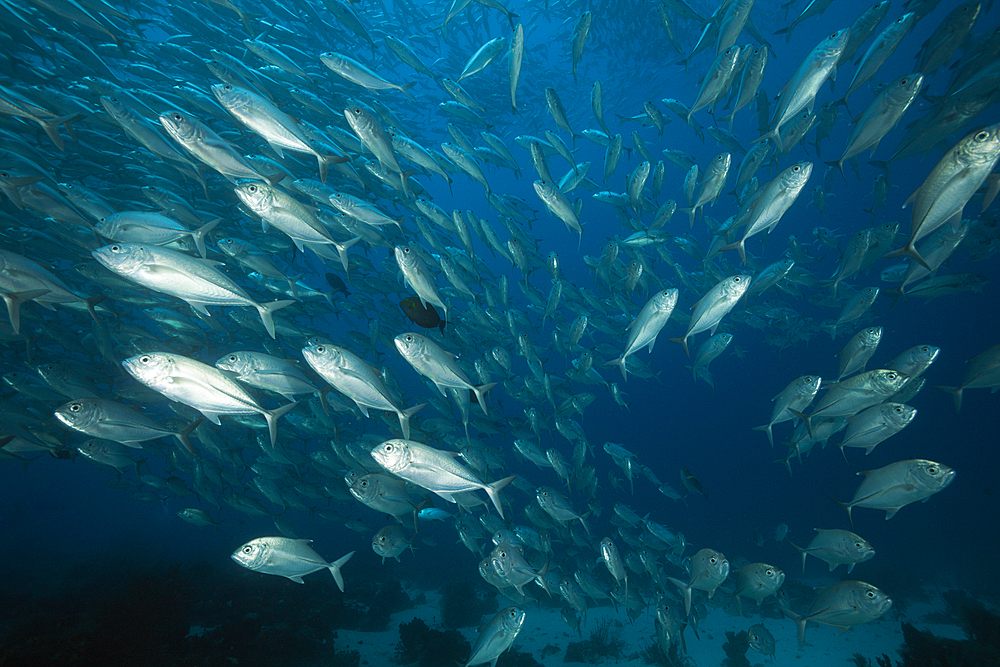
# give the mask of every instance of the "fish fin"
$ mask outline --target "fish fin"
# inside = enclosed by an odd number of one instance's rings
[[[508,485],[516,479],[518,475],[513,475],[489,484],[485,485],[484,489],[496,508],[501,518],[504,519],[504,514],[499,495],[499,491]]]
[[[490,383],[473,387],[473,390],[477,396],[477,400],[484,413],[488,415],[488,413],[485,402],[485,394],[494,387],[495,387],[497,383]]]
[[[691,602],[692,595],[690,586],[686,583],[672,577],[668,577],[668,581],[675,585],[682,593],[684,597],[685,612],[685,616],[690,616]]]
[[[770,423],[765,425],[753,427],[751,430],[757,431],[761,431],[765,432],[768,438],[769,442],[773,449],[774,444],[773,437],[772,424]]]
[[[180,431],[174,434],[175,436],[188,453],[194,457],[198,456],[197,455],[188,436],[204,421],[200,418],[196,419],[186,426]]]
[[[846,510],[851,524],[853,528],[853,519],[851,509],[852,511],[853,503],[845,503],[829,496],[828,497]]]
[[[300,584],[304,584],[304,581],[300,575],[296,575],[292,576],[289,576],[285,577],[295,582]]]
[[[341,567],[349,561],[354,555],[355,551],[352,551],[347,554],[336,561],[327,565],[341,592],[345,591],[344,581],[341,572]]]
[[[275,311],[297,302],[294,300],[280,300],[262,304],[255,304],[265,328],[272,338],[276,338],[274,324],[272,314]]]
[[[49,293],[48,289],[33,290],[18,292],[0,292],[0,295],[6,303],[12,328],[15,334],[19,334],[20,312],[20,306],[23,302],[32,300]]]
[[[294,402],[272,410],[268,410],[263,413],[267,422],[272,449],[276,445],[277,433],[277,420],[282,416],[298,405],[299,401]]]
[[[205,242],[205,235],[216,227],[219,223],[223,222],[223,218],[216,218],[191,233],[191,235],[195,243],[196,248],[202,258],[207,258],[207,252]]]
[[[960,413],[962,402],[963,387],[935,386],[936,389],[952,394],[956,410],[956,413]]]
[[[409,439],[410,427],[409,421],[411,417],[422,409],[428,404],[422,403],[404,410],[398,413],[399,420],[404,439]]]
[[[687,336],[685,335],[684,337],[670,338],[669,340],[672,342],[680,343],[683,347],[686,355],[690,358],[690,354],[687,342]]]

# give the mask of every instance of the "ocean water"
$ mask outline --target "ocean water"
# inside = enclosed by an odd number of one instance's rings
[[[255,70],[268,65],[239,43],[248,33],[233,11],[216,4],[85,3],[121,41],[36,3],[11,3],[0,14],[6,37],[0,84],[59,116],[84,110],[60,152],[32,120],[2,115],[4,168],[29,176],[28,159],[54,183],[80,184],[102,195],[116,211],[152,208],[137,188],[152,184],[169,188],[190,202],[203,219],[224,218],[208,238],[209,258],[226,262],[225,272],[259,301],[274,299],[213,244],[226,235],[252,240],[312,288],[327,291],[326,272],[348,280],[348,294],[332,293],[333,303],[279,311],[302,335],[243,327],[227,315],[234,309],[210,307],[219,331],[202,324],[179,298],[162,299],[203,333],[174,339],[130,303],[72,270],[108,241],[63,221],[73,242],[58,237],[39,211],[2,198],[0,247],[48,266],[78,294],[108,296],[98,317],[110,335],[117,359],[162,348],[210,363],[233,349],[268,351],[299,360],[307,336],[320,335],[385,369],[408,407],[436,396],[392,346],[392,336],[418,330],[455,354],[476,385],[473,363],[500,345],[514,358],[512,372],[487,394],[488,419],[473,405],[472,444],[498,452],[504,463],[487,471],[487,482],[516,473],[520,479],[502,492],[509,526],[528,523],[523,511],[540,485],[561,489],[592,527],[589,547],[552,528],[553,554],[528,553],[533,568],[549,561],[553,580],[588,567],[610,588],[614,581],[596,560],[600,538],[611,535],[624,555],[644,529],[615,526],[612,506],[619,502],[686,536],[688,557],[701,548],[717,549],[733,564],[763,561],[785,570],[788,583],[826,576],[826,566],[811,558],[803,580],[798,552],[772,537],[779,524],[788,525],[788,540],[804,547],[816,528],[850,528],[870,541],[878,554],[849,575],[879,587],[901,607],[923,590],[959,588],[995,605],[1000,588],[993,562],[1000,509],[994,493],[997,396],[987,389],[966,390],[960,413],[937,385],[961,385],[971,358],[999,343],[996,201],[982,214],[979,194],[964,208],[971,232],[938,274],[978,273],[988,281],[979,289],[939,297],[894,299],[880,273],[903,259],[884,257],[840,287],[838,301],[823,283],[836,274],[841,253],[817,240],[815,228],[830,229],[841,251],[860,229],[899,222],[892,249],[905,244],[913,211],[902,206],[949,149],[975,128],[998,122],[995,89],[977,114],[924,153],[891,162],[886,206],[869,213],[878,168],[865,151],[856,166],[828,176],[825,161],[838,159],[849,139],[851,118],[844,108],[820,149],[801,143],[757,173],[762,185],[798,160],[813,163],[812,177],[772,231],[747,241],[748,268],[732,250],[702,262],[715,228],[739,210],[733,187],[742,153],[736,152],[722,195],[690,224],[683,210],[685,170],[666,160],[663,186],[640,216],[594,199],[595,191],[626,192],[627,176],[643,161],[630,136],[636,130],[657,161],[671,148],[693,155],[702,171],[725,148],[694,130],[660,101],[671,97],[690,107],[714,58],[715,46],[678,65],[699,40],[700,22],[671,15],[682,55],[667,41],[653,2],[510,2],[515,19],[473,2],[440,31],[448,3],[363,2],[352,6],[375,46],[348,30],[325,3],[243,4],[257,33],[306,70],[313,81],[270,70],[260,86],[287,114],[315,125],[349,129],[343,119],[307,108],[291,97],[290,88],[307,89],[339,112],[352,100],[385,105],[411,139],[430,149],[453,140],[445,124],[451,122],[479,147],[484,126],[441,113],[447,90],[403,63],[384,45],[387,34],[405,41],[436,76],[457,79],[470,56],[489,39],[510,37],[513,23],[524,26],[525,47],[515,113],[511,113],[507,52],[460,84],[484,107],[478,114],[516,157],[521,174],[480,161],[492,193],[522,199],[533,214],[510,222],[537,244],[527,277],[474,233],[476,307],[497,315],[487,328],[437,267],[430,269],[452,310],[443,335],[404,320],[397,302],[414,293],[402,284],[391,250],[362,241],[348,251],[352,274],[308,251],[296,252],[274,227],[265,246],[258,218],[239,208],[232,184],[205,167],[205,189],[125,136],[98,103],[106,73],[66,48],[68,34],[91,48],[125,89],[151,108],[140,112],[158,129],[155,113],[182,107],[245,152],[270,156],[297,178],[318,178],[314,156],[286,152],[284,161],[220,107],[212,114],[179,96],[172,86],[185,84],[211,99],[210,85],[220,82],[203,63],[215,48]],[[157,615],[199,626],[198,609],[246,595],[238,609],[303,600],[342,596],[323,572],[306,577],[305,586],[241,569],[228,556],[253,538],[283,534],[270,517],[246,515],[219,501],[224,491],[256,499],[329,561],[356,552],[343,569],[346,599],[374,607],[380,581],[433,591],[450,582],[477,582],[480,557],[461,544],[451,523],[422,523],[410,551],[384,563],[371,549],[372,534],[392,520],[350,499],[330,498],[324,484],[347,490],[341,477],[308,460],[307,454],[366,437],[369,446],[399,434],[394,414],[334,412],[335,432],[286,417],[278,421],[278,447],[300,463],[279,466],[278,485],[307,509],[276,506],[253,486],[255,458],[269,460],[266,432],[226,419],[211,428],[246,465],[220,460],[194,436],[198,456],[231,470],[239,483],[207,486],[214,499],[154,489],[135,473],[91,465],[74,450],[89,437],[64,427],[51,416],[61,401],[40,401],[4,386],[1,436],[29,432],[45,445],[0,465],[5,609],[0,640],[12,663],[87,664],[98,657],[95,635],[111,635],[115,607],[149,640],[119,644],[123,653],[156,664],[215,664],[226,649],[196,654],[183,635],[156,636]],[[924,389],[908,403],[918,410],[914,423],[866,454],[829,445],[783,466],[791,423],[775,425],[775,448],[754,427],[768,422],[774,396],[801,374],[836,380],[837,354],[857,330],[880,325],[883,337],[867,368],[874,370],[911,346],[939,346]],[[5,333],[0,372],[33,373],[38,363],[59,362],[87,378],[98,395],[135,405],[157,422],[183,425],[195,413],[160,400],[138,403],[122,393],[138,386],[98,352],[85,309],[23,305],[19,339]],[[789,255],[791,236],[801,245],[796,278],[738,305],[719,324],[734,340],[710,366],[714,386],[693,378],[683,348],[667,338],[683,336],[691,308],[721,277],[757,271]],[[538,442],[570,459],[574,445],[555,429],[555,413],[518,350],[519,333],[533,343],[560,400],[593,394],[583,413],[560,412],[583,427],[598,485],[591,495],[517,456],[514,439],[534,439],[524,411],[534,405],[547,424]],[[771,102],[818,42],[854,21],[869,3],[843,0],[796,26],[789,41],[775,34],[805,8],[757,0],[751,20],[774,48],[761,84]],[[854,508],[853,523],[832,499],[850,501],[864,471],[919,457],[954,468],[953,484],[886,521],[881,510]],[[582,201],[580,238],[547,210],[531,186],[537,175],[517,135],[563,138],[592,178],[567,196]],[[947,94],[953,73],[971,56],[971,40],[997,30],[1000,10],[986,1],[970,33],[876,148],[873,159],[889,160],[910,124],[929,113]],[[678,287],[678,306],[651,351],[633,357],[655,377],[642,378],[603,364],[623,352],[628,323],[656,290]],[[444,212],[471,211],[506,240],[511,237],[479,183],[457,170],[450,189],[441,177],[414,168],[413,179]],[[958,3],[942,2],[919,21],[890,58],[848,101],[855,117],[874,99],[871,83],[887,83],[915,70],[918,52]],[[410,243],[438,256],[400,192],[363,190],[331,168],[327,186],[367,198],[403,224],[380,229],[391,244]],[[605,148],[557,127],[546,105],[545,88],[556,90],[575,133],[597,126],[590,104],[594,81],[601,82],[606,123],[629,150],[605,182]],[[195,485],[192,462],[168,437],[129,451],[144,473]],[[439,412],[435,403],[413,418],[414,439],[444,450],[467,445],[458,411]],[[682,467],[698,480],[706,492],[672,500],[641,474],[631,487],[602,446],[617,442],[682,495]],[[517,285],[524,279],[545,298],[553,285],[544,258],[557,252],[563,283],[604,299],[604,314],[569,293],[546,321]],[[330,50],[350,55],[393,83],[415,83],[408,91],[369,91],[324,68],[319,54]],[[660,231],[669,263],[654,247],[630,248],[621,241],[652,222],[657,207],[673,198],[680,209]],[[882,292],[863,318],[839,326],[834,340],[825,329],[854,290],[873,285]],[[817,93],[816,107],[844,96],[855,66],[844,62]],[[747,149],[760,134],[754,103],[738,112],[732,134]],[[569,325],[583,311],[620,336],[590,327],[579,348],[565,349]],[[594,18],[574,80],[570,58],[573,28],[588,10]],[[323,656],[299,654],[291,632],[282,648],[257,664],[311,664]],[[651,607],[676,590],[637,573],[631,579]],[[650,100],[669,121],[662,133],[633,119]],[[187,524],[175,514],[186,507],[202,508],[221,523],[215,528]],[[572,362],[591,349],[599,382],[576,380]],[[623,286],[624,266],[642,257],[646,277],[630,295]],[[614,242],[620,249],[611,282],[591,269]],[[911,9],[894,0],[873,35]],[[509,287],[509,307],[487,303],[503,276]],[[447,436],[427,435],[422,420],[449,420]],[[427,222],[446,247],[461,248],[459,236]],[[546,157],[555,180],[571,168],[561,156]],[[560,606],[532,584],[525,589],[547,607]],[[683,568],[660,559],[666,575],[687,580]],[[627,409],[612,400],[610,382],[627,392]],[[827,193],[825,213],[811,202],[816,185]],[[843,636],[843,660],[864,649]],[[707,18],[716,4],[691,0],[690,6]],[[653,612],[636,619],[654,641]],[[704,128],[714,123],[707,108],[691,115]],[[110,6],[142,20],[134,24],[112,15]],[[286,402],[276,395],[258,394],[269,408]],[[457,514],[456,506],[430,495],[434,506]],[[801,611],[810,600],[796,593],[788,604]],[[164,608],[176,583],[181,604]],[[322,497],[309,497],[293,489],[300,482]],[[285,617],[292,626],[303,609],[292,606]],[[744,29],[736,43],[758,44]],[[692,354],[709,335],[692,337]],[[291,415],[309,416],[305,401]]]

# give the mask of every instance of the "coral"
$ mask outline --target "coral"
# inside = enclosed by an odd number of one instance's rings
[[[455,630],[450,629],[445,631],[431,630],[423,620],[415,619],[409,623],[401,624],[399,629],[400,639],[396,646],[394,661],[401,665],[417,664],[421,667],[452,667],[456,664],[463,664],[471,654],[471,645]]]
[[[598,623],[595,629],[591,633],[589,638],[581,642],[570,643],[567,647],[563,662],[585,662],[595,664],[610,658],[618,659],[622,657],[626,644],[624,640],[624,633],[621,622],[610,619],[604,619]]]
[[[496,590],[479,580],[470,579],[463,581],[451,581],[444,586],[441,601],[441,613],[442,625],[447,628],[477,627],[481,624],[483,616],[497,612],[499,608],[496,598]]]
[[[1000,645],[983,643],[975,639],[971,639],[962,641],[936,637],[931,633],[918,630],[908,623],[902,623],[905,645],[900,649],[903,667],[982,667],[986,665],[1000,665]]]
[[[727,656],[722,662],[723,667],[750,667],[750,663],[745,655],[749,647],[748,632],[742,631],[737,634],[727,630],[726,634],[727,642],[723,644],[723,649]]]

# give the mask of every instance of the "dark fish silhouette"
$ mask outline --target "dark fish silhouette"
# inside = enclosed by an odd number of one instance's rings
[[[422,303],[419,297],[411,296],[402,300],[399,304],[405,315],[413,322],[419,326],[425,328],[438,328],[443,334],[446,321],[441,318],[437,310],[431,305]]]
[[[342,292],[345,296],[350,294],[343,280],[335,274],[331,273],[326,273],[326,280],[332,289]]]

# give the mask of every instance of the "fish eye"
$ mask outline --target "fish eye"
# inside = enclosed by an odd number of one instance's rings
[[[181,114],[175,112],[175,113],[172,114],[172,118],[176,121],[180,121],[183,119],[182,118]]]
[[[227,358],[231,362],[235,362],[237,359],[236,355],[231,355]]]
[[[738,276],[734,278],[734,283],[738,283],[742,281],[741,277]]]
[[[147,355],[143,355],[139,360],[140,362],[145,364],[150,362],[151,361],[151,357]]]
[[[765,571],[765,575],[771,577],[769,576],[773,576],[774,572],[772,571],[774,570],[768,569]]]
[[[932,475],[936,475],[938,471],[937,467],[935,466],[930,466],[932,467],[928,467],[927,472]]]
[[[251,185],[248,187],[248,191],[252,193],[258,192],[257,191],[257,186],[255,185]]]
[[[874,591],[869,590],[869,591],[866,592],[866,596],[870,599],[874,599],[876,597]]]
[[[253,551],[252,547],[248,546],[244,546],[242,550],[244,554],[249,554]]]
[[[506,552],[502,551],[499,553],[499,557],[502,558],[506,558],[507,556]]]
[[[989,137],[989,133],[985,131],[981,131],[976,135],[975,140],[980,141],[984,141]]]
[[[363,488],[368,486],[369,483],[368,480],[360,480],[359,482],[359,486],[363,487]]]
[[[121,247],[117,245],[113,245],[109,247],[112,252],[119,252],[121,249]]]
[[[717,557],[714,557],[714,556],[710,558],[710,563],[714,564],[718,561]]]
[[[411,335],[407,335],[404,339],[408,342],[412,342],[413,341],[413,337]]]
[[[223,87],[224,90],[228,90],[226,91],[232,90],[232,85],[229,84],[225,84]]]
[[[82,406],[78,403],[73,404],[69,406],[69,411],[73,412],[77,412],[81,410]]]
[[[897,375],[896,373],[891,373],[887,374],[887,376],[888,379],[892,380],[896,379]]]
[[[901,85],[905,85],[908,83],[908,79],[905,78],[900,81]]]
[[[855,547],[860,549],[861,548],[863,547],[863,544],[860,542],[855,542]]]
[[[800,167],[797,165],[793,167],[793,171],[797,172],[801,170],[801,167]]]
[[[321,354],[325,352],[325,346],[324,346],[321,345],[316,347],[316,351]]]

